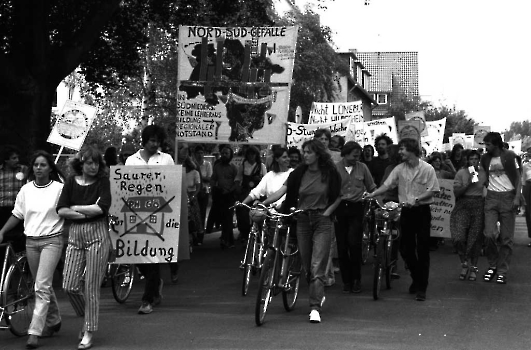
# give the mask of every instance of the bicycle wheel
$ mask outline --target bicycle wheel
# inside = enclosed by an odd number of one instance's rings
[[[373,285],[373,296],[374,300],[378,300],[380,294],[383,274],[384,270],[383,263],[384,258],[383,257],[384,252],[383,245],[383,240],[379,240],[376,250],[377,254],[375,256],[374,266]]]
[[[128,298],[131,292],[133,284],[135,277],[135,264],[118,264],[111,269],[112,287],[113,296],[118,303],[124,303]]]
[[[275,273],[274,262],[276,256],[276,252],[274,250],[270,249],[267,253],[265,260],[263,264],[261,273],[256,302],[255,311],[255,321],[257,326],[261,326],[264,322],[265,316],[269,305],[272,299],[274,277]]]
[[[285,288],[282,292],[283,302],[285,310],[289,312],[293,310],[295,306],[297,299],[299,290],[301,271],[301,259],[298,252],[288,257],[288,268]]]
[[[370,238],[371,236],[369,220],[365,219],[363,221],[363,228],[362,249],[362,264],[365,265],[368,259],[370,251],[371,245]]]
[[[17,336],[23,336],[27,335],[28,329],[32,318],[34,307],[34,282],[27,262],[27,258],[24,256],[18,259],[19,265],[13,264],[9,269],[5,279],[5,283],[3,287],[3,298],[2,303],[5,308],[6,322],[11,332]]]
[[[245,256],[246,258],[243,265],[243,271],[242,292],[242,296],[246,296],[248,292],[250,281],[252,271],[252,267],[254,258],[256,235],[252,232],[251,232],[248,239]]]

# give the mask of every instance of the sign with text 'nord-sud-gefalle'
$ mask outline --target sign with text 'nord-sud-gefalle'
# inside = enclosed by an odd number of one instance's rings
[[[143,165],[141,166],[113,166],[110,170],[110,177],[112,200],[110,214],[114,216],[114,230],[110,230],[111,239],[116,252],[116,263],[153,263],[176,262],[178,249],[180,228],[182,169],[182,165],[157,166]]]
[[[279,27],[223,27],[179,26],[178,62],[178,81],[176,135],[177,140],[207,143],[223,143],[284,144],[291,83],[295,55],[297,32],[297,26]]]

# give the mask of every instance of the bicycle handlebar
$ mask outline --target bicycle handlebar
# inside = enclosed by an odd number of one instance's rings
[[[288,218],[293,216],[304,212],[304,210],[292,208],[290,209],[290,213],[288,214],[281,213],[276,211],[272,205],[268,207],[261,203],[257,203],[254,208],[244,203],[237,201],[234,205],[228,209],[232,209],[238,207],[245,207],[251,210],[253,209],[257,209],[257,207],[259,207],[258,209],[262,209],[266,211],[266,215],[270,218]]]

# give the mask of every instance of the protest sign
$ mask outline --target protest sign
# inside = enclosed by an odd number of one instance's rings
[[[367,144],[374,145],[376,137],[383,135],[385,135],[391,138],[394,144],[398,144],[398,138],[396,125],[394,116],[389,118],[385,118],[368,121],[364,122],[363,140],[362,144]]]
[[[474,146],[472,147],[478,148],[483,147],[483,140],[487,133],[491,131],[491,127],[490,126],[480,125],[475,125],[474,128]]]
[[[284,144],[290,90],[296,45],[297,27],[221,27],[179,26],[178,64],[178,87],[176,128],[177,140],[211,143],[220,143],[224,142],[262,144]]]
[[[356,123],[364,121],[363,112],[362,101],[356,101],[352,102],[323,103],[313,102],[308,121],[308,124],[324,124],[350,118]]]
[[[48,138],[47,141],[54,144],[76,150],[80,150],[90,129],[96,114],[97,110],[95,107],[78,102],[67,100],[64,105]]]
[[[421,137],[422,142],[422,146],[426,151],[428,155],[434,152],[439,152],[443,151],[443,141],[446,122],[446,117],[439,120],[433,121],[426,121],[426,128],[428,132],[428,136]]]
[[[430,204],[432,218],[431,221],[431,231],[430,235],[433,237],[438,237],[451,238],[450,227],[450,216],[455,204],[455,197],[453,189],[453,180],[442,179],[438,179],[440,191],[433,196],[434,202],[431,206]]]
[[[449,138],[451,145],[452,149],[456,144],[459,144],[464,147],[466,146],[466,134],[464,133],[453,133],[451,137],[452,138]]]
[[[158,166],[144,165],[142,166],[113,166],[110,170],[110,179],[112,199],[110,213],[117,218],[115,226],[116,232],[110,232],[112,243],[116,250],[116,263],[153,263],[176,262],[179,248],[179,235],[181,228],[181,207],[182,165]]]
[[[405,115],[405,119],[409,121],[410,120],[418,120],[420,123],[420,129],[421,136],[428,136],[428,132],[426,127],[426,123],[425,112],[423,111],[418,111],[414,112],[408,113]]]
[[[305,141],[314,138],[314,134],[316,130],[322,128],[326,128],[330,129],[332,136],[337,135],[343,136],[345,137],[351,121],[350,119],[345,119],[335,122],[331,123],[313,124],[300,124],[296,123],[288,122],[287,131],[287,147],[296,147],[300,148]]]
[[[401,140],[405,138],[411,138],[419,141],[420,143],[420,137],[421,139],[420,132],[421,122],[418,120],[399,120],[398,123],[398,136],[399,140]]]

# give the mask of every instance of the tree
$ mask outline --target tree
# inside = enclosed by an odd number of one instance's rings
[[[531,136],[531,122],[528,120],[526,120],[521,122],[515,121],[517,122],[511,122],[509,129],[504,131],[505,140],[513,140],[518,134],[522,139],[526,136]]]
[[[337,85],[334,79],[336,73],[343,75],[350,75],[348,64],[339,57],[332,47],[332,34],[331,29],[320,25],[319,18],[309,7],[303,12],[295,8],[277,22],[282,25],[299,25],[296,49],[296,54],[293,73],[293,83],[291,88],[289,120],[294,120],[295,109],[300,105],[306,120],[313,101],[333,101]]]
[[[465,110],[458,110],[455,106],[451,107],[445,106],[433,107],[430,103],[426,103],[426,120],[431,121],[442,119],[446,117],[446,126],[443,141],[445,143],[449,142],[449,138],[454,133],[460,133],[473,134],[474,130],[474,125],[478,125],[475,121],[467,116]]]
[[[143,67],[142,53],[149,39],[146,29],[150,24],[176,38],[178,24],[217,25],[256,25],[271,24],[272,0],[219,0],[214,2],[206,0],[159,0],[155,1],[135,0],[4,0],[0,5],[0,69],[0,137],[4,143],[19,144],[27,153],[39,148],[49,149],[46,139],[50,129],[51,108],[57,85],[79,65],[88,83],[116,89],[125,86],[127,79],[140,76]]]

